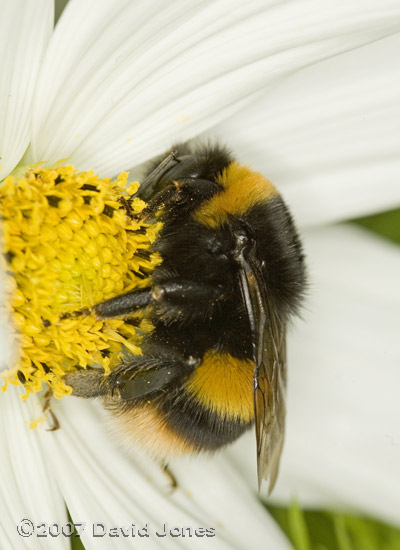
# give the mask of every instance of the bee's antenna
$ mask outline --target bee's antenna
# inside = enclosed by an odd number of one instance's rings
[[[178,153],[177,149],[173,149],[166,158],[163,159],[160,163],[143,181],[140,186],[140,193],[142,193],[146,188],[149,185],[159,178],[166,170],[170,168],[170,164],[175,161]]]

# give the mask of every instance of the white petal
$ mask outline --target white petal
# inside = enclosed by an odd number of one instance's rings
[[[30,430],[28,424],[41,416],[41,407],[36,397],[32,397],[27,403],[23,402],[16,387],[9,386],[7,393],[0,392],[0,503],[0,548],[26,549],[27,545],[39,550],[48,548],[65,549],[69,547],[68,540],[52,540],[36,537],[37,529],[30,538],[18,535],[17,527],[21,520],[28,519],[37,525],[43,522],[50,524],[54,522],[65,523],[67,518],[65,505],[51,472],[47,471],[38,441],[38,430]],[[13,341],[5,315],[0,316],[0,371],[9,366],[15,353],[13,349]],[[4,305],[3,291],[6,286],[3,273],[0,273],[0,311]],[[4,381],[0,373],[0,387]],[[30,526],[24,524],[24,530]]]
[[[41,407],[36,397],[31,397],[25,404],[20,397],[20,392],[10,386],[6,393],[0,395],[0,480],[1,485],[0,498],[0,546],[5,549],[24,550],[28,547],[38,549],[54,549],[65,550],[69,548],[69,540],[64,537],[36,537],[40,531],[37,527],[31,537],[18,536],[17,527],[22,519],[30,519],[35,527],[42,523],[63,525],[68,521],[64,501],[58,488],[52,471],[48,469],[43,457],[38,438],[39,429],[29,430],[29,423],[41,415]],[[26,534],[29,527],[26,523],[23,529]]]
[[[344,226],[324,229],[309,234],[305,240],[311,268],[312,281],[305,322],[298,325],[289,339],[289,372],[288,427],[280,474],[273,496],[275,500],[287,502],[296,496],[304,506],[352,509],[399,524],[400,494],[400,402],[398,396],[400,381],[399,313],[400,309],[400,249],[357,228]],[[246,471],[254,461],[248,441],[244,440],[230,452]]]
[[[174,465],[173,469],[180,486],[172,495],[168,494],[166,479],[158,466],[152,465],[148,458],[146,467],[135,459],[126,458],[106,434],[102,422],[104,413],[100,407],[76,398],[67,398],[54,410],[61,424],[61,429],[56,432],[42,432],[42,444],[49,460],[49,467],[55,474],[74,521],[87,523],[82,535],[82,540],[87,550],[94,549],[131,548],[135,541],[133,537],[105,538],[94,538],[92,534],[92,523],[102,522],[108,529],[113,526],[127,526],[134,523],[139,527],[149,524],[149,538],[140,539],[140,545],[149,548],[217,548],[221,549],[248,548],[259,548],[290,549],[289,543],[253,493],[224,458],[218,457],[214,459]],[[215,527],[217,536],[211,539],[207,537],[177,538],[170,537],[160,538],[155,534],[165,522],[170,526]]]
[[[282,83],[240,114],[209,132],[208,135],[217,135],[234,147],[238,157],[264,173],[277,184],[301,225],[305,226],[345,219],[400,206],[400,65],[398,61],[398,52],[400,48],[400,33],[393,36],[302,70]]]
[[[49,0],[37,0],[33,2],[26,0],[6,0],[1,3],[0,30],[0,64],[1,68],[0,89],[0,182],[11,171],[20,160],[28,145],[30,138],[30,129],[32,110],[32,103],[38,72],[43,55],[52,30],[53,22],[53,2]]]
[[[32,160],[70,157],[79,168],[93,168],[105,175],[113,175],[165,150],[174,141],[188,139],[235,112],[253,99],[256,94],[281,78],[304,66],[392,34],[398,29],[400,21],[400,6],[396,1],[388,0],[378,5],[375,1],[355,2],[338,3],[330,0],[322,4],[317,0],[307,0],[278,3],[274,2],[227,0],[182,2],[177,0],[166,3],[155,0],[146,2],[82,0],[71,0],[57,26],[44,66],[35,104],[33,144],[28,159]]]

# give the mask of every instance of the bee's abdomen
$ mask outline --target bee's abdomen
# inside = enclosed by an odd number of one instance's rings
[[[161,405],[161,410],[171,428],[200,450],[215,450],[224,445],[232,442],[251,426],[254,418],[254,410],[252,385],[254,369],[253,361],[238,359],[227,353],[219,353],[213,350],[208,350],[205,354],[202,362],[194,371],[185,384],[183,390],[169,396]]]
[[[237,420],[243,423],[251,422],[254,416],[252,387],[254,372],[254,363],[249,359],[239,359],[226,352],[218,352],[211,349],[206,352],[201,363],[193,372],[186,382],[184,389],[185,399],[201,406],[206,410],[216,414],[220,417],[229,420]]]
[[[183,387],[175,392],[171,392],[160,398],[144,405],[135,407],[120,416],[124,430],[124,438],[128,435],[138,442],[153,455],[164,460],[172,456],[197,453],[203,451],[213,451],[235,440],[252,426],[254,417],[253,394],[252,386],[254,366],[251,360],[240,360],[226,353],[218,353],[210,349],[205,355],[201,365],[196,368]]]

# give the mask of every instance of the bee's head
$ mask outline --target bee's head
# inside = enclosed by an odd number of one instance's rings
[[[200,225],[214,230],[218,236],[218,242],[230,249],[230,255],[234,258],[239,252],[238,248],[250,250],[259,266],[266,286],[276,307],[286,316],[296,311],[302,299],[306,283],[305,263],[301,243],[291,216],[283,200],[272,183],[260,174],[236,162],[231,162],[216,179],[222,190],[203,202],[192,216]]]

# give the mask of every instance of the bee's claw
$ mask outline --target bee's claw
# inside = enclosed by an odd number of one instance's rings
[[[71,312],[67,312],[60,315],[60,320],[75,318],[82,316],[86,317],[92,313],[92,309],[90,308],[83,308],[85,309],[78,310]]]
[[[169,494],[173,494],[179,487],[177,480],[169,468],[168,464],[165,464],[161,467],[163,468],[163,472],[165,473],[169,480]]]
[[[51,427],[46,430],[48,431],[55,431],[59,429],[60,428],[60,424],[58,419],[54,413],[53,412],[51,408],[47,411],[51,417],[52,425]]]
[[[53,394],[52,390],[48,389],[45,394],[44,397],[44,401],[42,411],[43,409],[43,413],[48,413],[51,419],[52,425],[51,427],[46,430],[48,431],[55,431],[59,429],[60,428],[60,424],[58,420],[58,419],[54,413],[51,408],[51,401]]]

